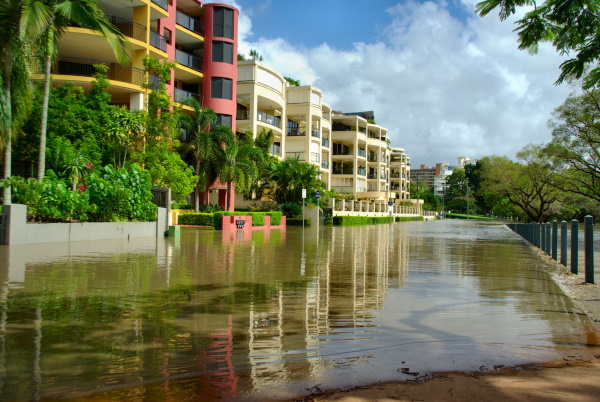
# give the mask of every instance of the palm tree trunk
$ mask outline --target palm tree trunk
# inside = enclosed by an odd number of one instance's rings
[[[11,44],[8,44],[5,52],[4,69],[4,93],[5,111],[4,132],[5,136],[4,169],[4,178],[7,179],[12,175],[11,167],[12,159],[12,154],[11,150],[12,146],[12,109],[11,86],[11,80],[13,60]],[[11,204],[11,186],[4,187],[3,196],[3,205],[7,205]]]
[[[45,161],[46,141],[47,125],[50,84],[50,78],[52,58],[52,52],[54,44],[54,20],[52,20],[48,28],[48,37],[46,45],[45,65],[44,90],[44,94],[42,112],[42,116],[40,134],[40,145],[38,161],[38,180],[42,181],[45,175]]]
[[[200,186],[198,181],[194,189],[194,204],[195,212],[197,213],[199,212],[200,194]],[[195,167],[195,173],[197,177],[199,177],[200,171],[200,162],[198,158],[196,158]]]

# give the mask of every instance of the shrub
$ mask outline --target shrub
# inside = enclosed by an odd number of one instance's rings
[[[258,201],[251,203],[248,207],[248,211],[251,212],[260,212],[279,211],[281,210],[281,206],[275,202],[273,201]]]
[[[281,224],[282,212],[278,211],[264,212],[256,212],[234,211],[223,211],[219,212],[214,212],[214,228],[218,230],[222,230],[222,217],[225,216],[243,215],[252,217],[252,226],[264,226],[264,217],[267,215],[271,216],[271,225],[276,226]]]
[[[175,202],[171,203],[171,209],[175,209],[190,210],[194,209],[194,206],[191,205],[187,203],[178,203]]]
[[[304,222],[304,226],[311,226],[311,219],[304,219],[304,220],[300,218],[292,218],[290,219],[286,219],[286,225],[289,226],[303,226],[303,220]]]
[[[291,202],[285,202],[280,205],[281,210],[283,214],[290,218],[294,218],[300,215],[302,215],[302,208],[299,204]]]
[[[182,225],[187,225],[208,226],[214,226],[214,214],[210,213],[191,213],[187,214],[179,215],[177,224]]]
[[[341,226],[351,225],[378,224],[391,222],[389,217],[378,217],[356,216],[334,216],[333,219],[333,225],[343,225]]]

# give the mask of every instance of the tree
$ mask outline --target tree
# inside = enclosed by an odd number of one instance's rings
[[[439,209],[441,205],[440,199],[433,193],[433,189],[428,186],[427,183],[422,181],[418,185],[413,182],[410,182],[410,191],[412,199],[421,199],[424,201],[423,205],[423,209],[426,210],[434,211]]]
[[[492,156],[481,159],[482,167],[482,191],[498,194],[505,197],[525,216],[526,220],[534,222],[545,222],[553,213],[553,206],[558,202],[560,194],[556,184],[552,182],[553,178],[549,161],[543,157],[540,146],[528,145],[516,155],[521,163],[513,162],[506,157]]]
[[[502,21],[516,13],[517,7],[533,6],[532,10],[527,12],[524,17],[516,22],[518,35],[519,50],[527,49],[531,53],[536,53],[540,42],[550,42],[561,55],[575,55],[564,62],[560,65],[561,72],[555,84],[561,84],[565,79],[573,77],[578,78],[584,77],[584,88],[591,88],[600,82],[600,67],[598,63],[600,59],[600,25],[598,21],[600,17],[599,3],[595,0],[546,0],[540,4],[535,0],[486,0],[477,4],[476,13],[483,17],[495,9],[499,9],[499,16]],[[588,67],[594,65],[592,69],[588,71]]]
[[[306,189],[311,196],[306,202],[313,202],[312,197],[316,190],[321,190],[326,189],[325,183],[319,179],[321,172],[317,166],[315,165],[300,161],[296,158],[287,158],[276,164],[273,170],[271,178],[274,188],[271,193],[272,198],[280,204],[288,202],[298,203],[301,199],[302,189]]]
[[[26,14],[27,18],[31,18],[30,24],[37,24],[45,27],[44,32],[41,36],[39,46],[43,54],[44,88],[44,98],[42,112],[42,120],[40,130],[40,144],[38,168],[38,180],[42,181],[45,171],[46,133],[47,125],[48,105],[50,94],[50,76],[52,63],[57,56],[60,39],[69,26],[76,25],[96,31],[106,38],[113,49],[119,62],[126,64],[130,47],[125,35],[109,22],[104,13],[94,0],[28,0],[25,6],[33,11]]]
[[[580,93],[572,93],[562,105],[555,109],[549,124],[552,129],[552,141],[544,147],[543,151],[553,162],[553,168],[555,172],[561,179],[561,190],[580,195],[600,203],[600,90],[584,90]]]
[[[242,193],[247,192],[258,175],[258,166],[252,161],[260,158],[260,151],[250,144],[241,140],[234,140],[227,145],[223,150],[224,154],[224,163],[220,170],[219,179],[227,184],[227,195],[226,210],[233,210],[232,205],[233,192],[232,185],[235,181],[236,190]],[[231,131],[228,126],[220,125],[213,130],[227,130]],[[233,136],[233,132],[229,135]]]

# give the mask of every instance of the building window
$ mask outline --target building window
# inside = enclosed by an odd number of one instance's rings
[[[226,38],[233,39],[233,23],[234,13],[232,9],[224,7],[214,7],[214,17],[213,32],[214,36],[218,37],[222,37]]]
[[[167,44],[171,44],[172,34],[171,30],[164,28],[163,36],[165,37]]]
[[[218,41],[213,41],[213,45],[212,62],[222,62],[226,63],[233,64],[233,44],[228,42]]]
[[[217,120],[215,124],[216,125],[225,125],[229,127],[230,129],[232,126],[232,117],[231,115],[223,114],[217,114]]]
[[[211,97],[214,98],[228,99],[231,100],[232,98],[232,80],[227,78],[217,77],[212,77],[211,80]]]

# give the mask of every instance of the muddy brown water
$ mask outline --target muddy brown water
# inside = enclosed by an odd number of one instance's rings
[[[355,227],[289,228],[285,231],[223,232],[183,227],[181,239],[134,239],[127,241],[78,242],[25,246],[0,246],[0,400],[31,400],[68,397],[104,400],[254,400],[290,398],[323,390],[414,378],[428,372],[451,370],[482,370],[559,358],[569,349],[599,350],[593,324],[550,279],[557,268],[544,262],[518,236],[500,223],[449,220]]]

